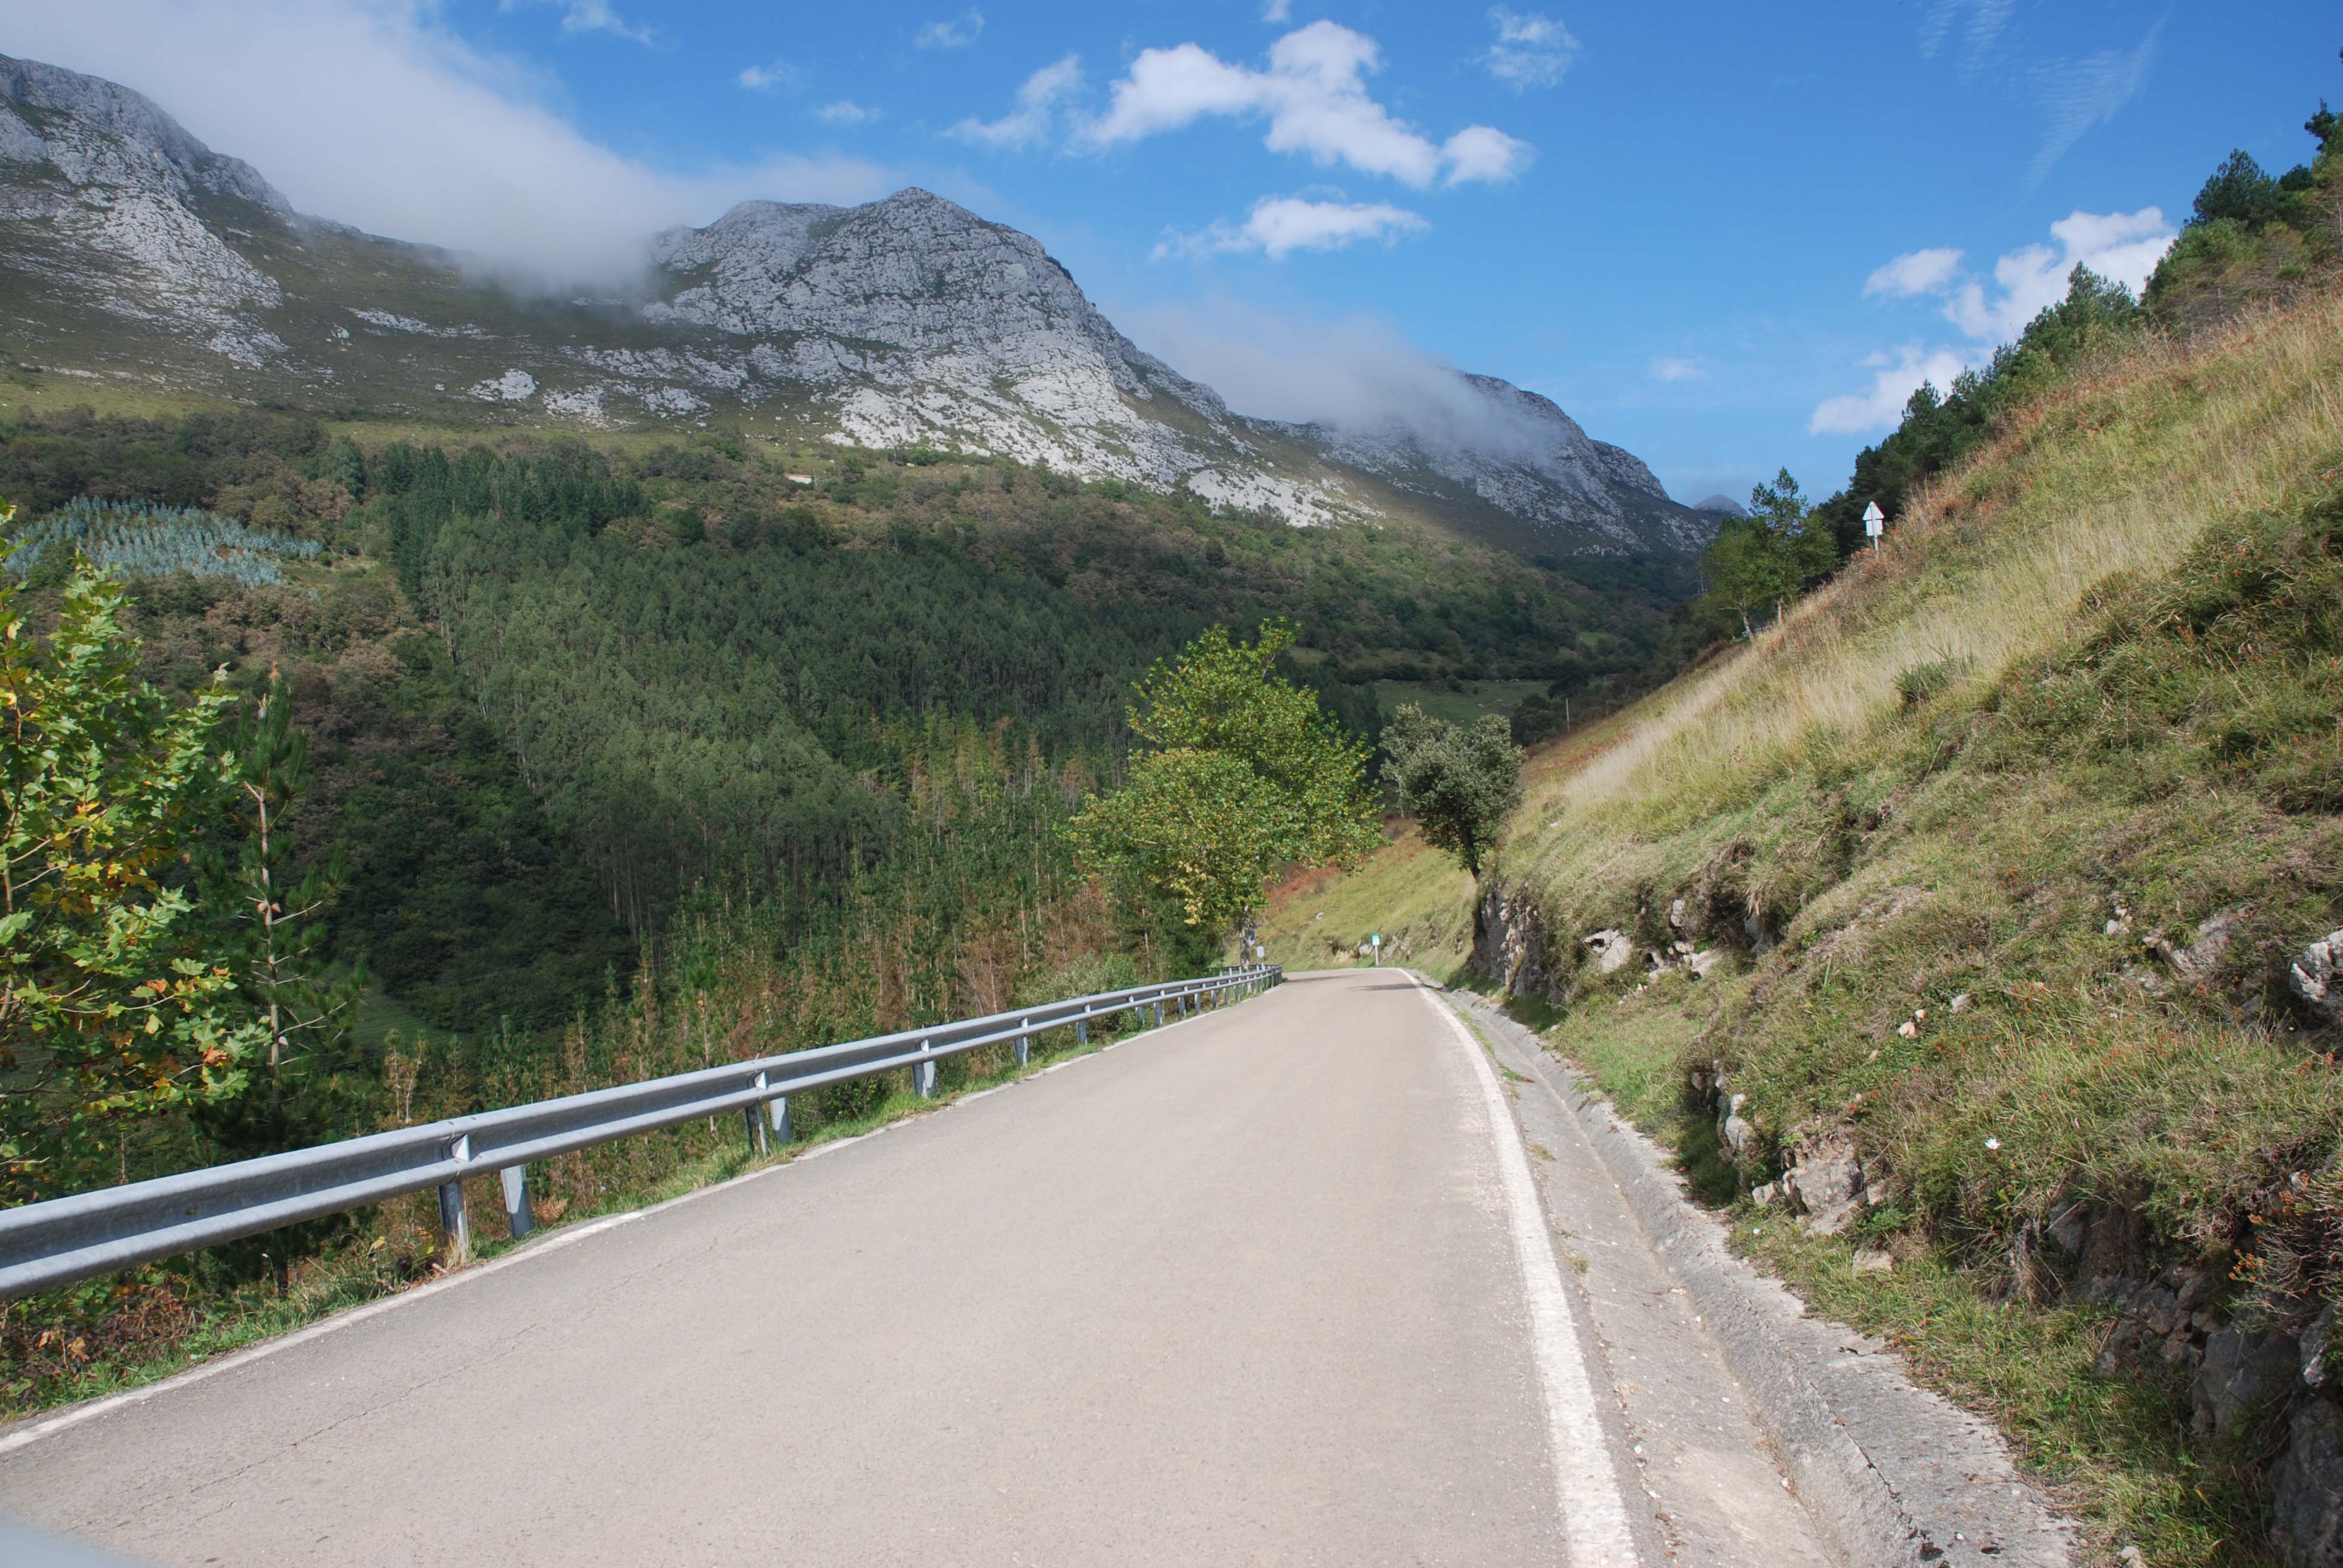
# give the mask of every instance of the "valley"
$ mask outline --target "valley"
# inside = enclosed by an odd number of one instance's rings
[[[1390,1241],[1433,1305],[1349,1312],[1354,1359],[1483,1324],[1460,1365],[1520,1409],[1393,1375],[1537,1549],[1725,1564],[1749,1560],[1740,1485],[1809,1560],[2000,1561],[2105,1568],[2329,1568],[2343,1562],[2343,124],[2320,102],[2308,162],[2278,176],[2234,152],[2183,222],[2078,211],[1982,284],[1950,246],[1908,252],[1857,285],[1969,334],[1966,348],[1862,361],[1894,395],[1841,487],[1809,495],[1790,473],[1691,505],[1545,396],[1439,363],[1428,395],[1353,420],[1256,416],[1127,337],[1040,239],[910,181],[870,200],[732,202],[710,220],[640,234],[636,264],[583,281],[299,213],[269,175],[102,76],[0,55],[0,458],[7,853],[0,859],[0,1230],[80,1196],[384,1133],[445,1141],[450,1174],[0,1302],[2,1454],[70,1425],[135,1469],[136,1417],[81,1402],[166,1383],[274,1335],[480,1277],[465,1210],[514,1216],[492,1270],[548,1230],[643,1215],[640,1237],[813,1234],[832,1261],[890,1231],[886,1206],[775,1221],[747,1179],[1071,1064],[1167,1024],[1125,988],[1223,972],[1215,1005],[1072,1094],[1040,1090],[827,1166],[807,1187],[853,1205],[900,1182],[992,1299],[938,1335],[940,1386],[992,1372],[983,1347],[1087,1292],[1140,1351],[1072,1357],[1073,1416],[1041,1401],[1035,1432],[1176,1392],[1150,1312],[1171,1301],[1202,1358],[1218,1303],[1178,1285],[1205,1273],[1272,1303],[1258,1355],[1294,1384],[1320,1290]],[[767,1091],[767,1059],[902,1031],[915,1058],[473,1171],[473,1114],[726,1067]],[[825,1421],[882,1383],[907,1431],[952,1432],[904,1355],[859,1341]],[[950,1295],[920,1246],[854,1265],[891,1322]],[[1165,1251],[1030,1221],[1085,1199],[1081,1164]],[[1425,228],[1325,186],[1305,198],[1388,242]],[[1471,181],[1476,125],[1432,147],[1418,195]],[[1034,1156],[1050,1104],[1092,1114],[1083,1161]],[[2152,248],[2126,284],[2071,243],[2090,224]],[[1044,1195],[921,1167],[904,1143],[1047,1181]],[[1065,146],[1106,136],[1164,52],[1149,51]],[[1220,92],[1296,93],[1293,57],[1210,73]],[[1081,1543],[1045,1487],[991,1527]],[[1252,1379],[1227,1362],[1196,1432],[1238,1426]],[[1691,388],[1725,361],[1638,350],[1650,386]],[[1299,1399],[1282,1410],[1332,1475],[1347,1438]],[[1016,1029],[934,1060],[929,1033],[999,1014]],[[1015,118],[936,132],[960,147],[1021,148]],[[1265,116],[1277,151],[1292,105],[1272,95],[1182,113]],[[1104,996],[1097,1019],[1037,1030],[1031,1009]],[[1051,1262],[1041,1284],[980,1243],[996,1231]],[[1328,50],[1362,36],[1319,21],[1277,46]],[[694,1230],[651,1207],[723,1186]],[[661,1326],[669,1303],[629,1281],[630,1313]],[[2019,263],[2057,276],[2020,311]]]

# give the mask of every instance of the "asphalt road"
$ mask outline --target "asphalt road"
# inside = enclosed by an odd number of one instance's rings
[[[0,1513],[159,1563],[791,1564],[1740,1563],[1791,1568],[1826,1563],[1737,1395],[1601,1169],[1568,1144],[1574,1125],[1402,971],[1300,976],[1269,994],[588,1234],[554,1231],[494,1264],[68,1423],[0,1433]]]

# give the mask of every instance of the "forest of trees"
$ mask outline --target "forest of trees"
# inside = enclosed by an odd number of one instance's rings
[[[1277,668],[1370,747],[1380,728],[1374,678],[1583,678],[1649,658],[1666,618],[1667,575],[1612,562],[1605,578],[1430,535],[1361,528],[1307,530],[1044,472],[920,453],[779,453],[722,431],[643,451],[548,440],[369,446],[299,415],[246,410],[146,420],[70,413],[0,427],[0,491],[23,498],[17,533],[45,541],[106,531],[143,678],[188,702],[221,672],[249,720],[264,690],[299,741],[299,782],[274,804],[280,879],[333,875],[299,944],[318,982],[358,989],[269,1117],[210,1115],[105,1151],[120,1172],[368,1129],[381,1117],[385,1064],[427,1034],[433,1065],[407,1098],[447,1111],[639,1010],[669,1008],[704,953],[749,951],[827,1000],[789,1028],[869,1030],[993,1005],[1066,965],[1111,959],[1152,973],[1210,963],[1216,940],[1129,877],[1096,883],[1075,866],[1067,823],[1129,766],[1131,682],[1212,626],[1292,622]],[[17,560],[35,626],[45,623],[73,558],[54,544]],[[766,1022],[732,1035],[801,1042]],[[811,488],[782,477],[801,466],[823,476]]]
[[[241,409],[153,419],[71,412],[0,425],[0,492],[21,503],[11,536],[41,541],[11,568],[28,638],[49,636],[74,586],[72,544],[95,538],[121,582],[117,651],[154,711],[218,709],[206,746],[237,761],[176,849],[154,859],[155,896],[242,922],[214,1010],[237,1064],[203,1092],[75,1120],[27,1100],[9,1168],[19,1196],[41,1196],[548,1094],[1210,966],[1224,937],[1131,866],[1078,866],[1070,823],[1132,768],[1132,683],[1211,628],[1282,620],[1275,674],[1313,699],[1366,758],[1381,728],[1376,679],[1592,679],[1650,658],[1672,606],[1670,575],[1624,563],[1530,562],[1440,535],[1360,526],[1313,530],[1011,466],[923,453],[783,452],[717,430],[655,448],[539,439],[367,442],[298,414]],[[57,1346],[186,1320],[188,1293],[276,1289],[335,1258],[392,1276],[428,1265],[429,1231],[385,1213],[357,1231],[332,1221],[142,1272],[127,1297],[82,1293],[0,1323],[0,1382],[18,1390],[76,1374]],[[534,1174],[554,1207],[657,1177],[700,1146],[690,1130]],[[805,1127],[862,1111],[884,1086],[828,1090],[798,1109]]]

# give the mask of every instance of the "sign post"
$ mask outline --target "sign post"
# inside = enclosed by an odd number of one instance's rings
[[[1380,967],[1380,955],[1383,940],[1382,935],[1378,932],[1372,935],[1371,941],[1373,948],[1373,967]]]
[[[1886,518],[1875,501],[1867,502],[1863,517],[1865,534],[1875,553],[1878,552]]]

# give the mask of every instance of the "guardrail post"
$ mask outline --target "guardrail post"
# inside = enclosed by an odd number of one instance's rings
[[[437,1189],[440,1221],[450,1266],[458,1266],[468,1261],[470,1252],[468,1222],[461,1181],[458,1179],[443,1183]],[[470,1152],[468,1136],[457,1138],[447,1150],[447,1158],[459,1161],[468,1160]]]
[[[1160,996],[1153,1003],[1155,1027],[1161,1028],[1164,1022],[1163,1002]]]
[[[499,1173],[509,1237],[516,1241],[525,1238],[534,1230],[534,1219],[528,1189],[526,1165],[518,1165],[502,1169]]]
[[[760,1113],[759,1103],[753,1102],[742,1108],[746,1132],[752,1154],[761,1157],[769,1151],[764,1117]],[[760,1070],[753,1081],[752,1087],[760,1091],[767,1087],[767,1074]]]
[[[914,1064],[912,1070],[914,1090],[920,1098],[930,1098],[934,1094],[936,1077],[936,1063],[930,1060],[923,1060]],[[924,1059],[930,1048],[930,1041],[923,1038],[919,1044]]]
[[[1015,1040],[1015,1059],[1018,1066],[1021,1068],[1029,1064],[1031,1041],[1030,1026],[1030,1017],[1021,1018],[1021,1032]]]
[[[1078,1048],[1087,1046],[1088,1042],[1087,1021],[1088,1016],[1087,1012],[1076,1020],[1075,1025],[1076,1038]]]
[[[766,1108],[769,1123],[772,1142],[785,1144],[790,1138],[788,1107],[788,1096],[778,1096],[768,1102]]]

